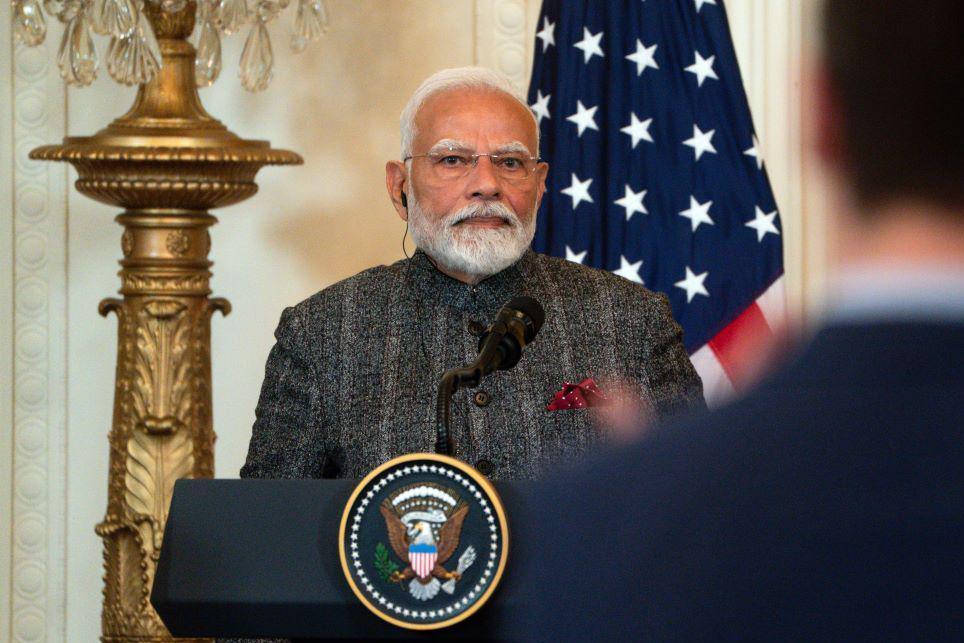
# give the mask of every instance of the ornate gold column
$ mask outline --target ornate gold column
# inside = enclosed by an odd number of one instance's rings
[[[210,321],[213,311],[230,312],[228,301],[210,297],[209,227],[217,221],[207,210],[243,201],[257,192],[254,176],[264,164],[301,164],[301,158],[293,152],[272,149],[267,141],[242,140],[205,112],[196,91],[194,69],[195,49],[186,39],[195,27],[195,1],[190,0],[180,12],[169,14],[150,2],[143,6],[159,40],[164,63],[158,77],[140,88],[131,110],[92,137],[67,137],[61,145],[44,146],[31,152],[31,158],[72,162],[78,173],[77,190],[93,199],[125,209],[115,220],[123,226],[120,299],[105,299],[99,306],[100,313],[116,312],[119,322],[117,360],[106,518],[95,530],[104,540],[105,579],[102,625],[102,641],[166,641],[172,639],[150,605],[149,596],[175,479],[214,476],[210,351]]]

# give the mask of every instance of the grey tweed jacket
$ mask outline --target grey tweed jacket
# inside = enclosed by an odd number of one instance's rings
[[[605,388],[605,378],[616,377],[630,382],[635,392],[660,417],[703,404],[702,385],[687,356],[666,297],[610,273],[528,251],[515,265],[474,286],[451,279],[437,270],[423,252],[391,265],[369,269],[323,290],[283,312],[268,359],[243,477],[360,477],[388,459],[406,453],[433,450],[436,433],[436,388],[444,370],[471,362],[477,354],[479,326],[490,322],[504,302],[522,293],[538,299],[546,311],[546,322],[515,368],[488,376],[477,390],[457,392],[452,402],[452,430],[456,457],[473,464],[494,479],[535,478],[554,462],[578,457],[601,438],[587,410],[547,411],[547,404],[563,384],[592,376]]]

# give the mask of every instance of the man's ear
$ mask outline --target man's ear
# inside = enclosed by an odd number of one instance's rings
[[[386,165],[386,187],[391,201],[401,219],[407,222],[408,216],[406,193],[408,189],[408,175],[406,167],[404,163],[399,161],[389,161]]]
[[[843,118],[837,94],[824,63],[820,62],[810,66],[806,73],[812,90],[804,93],[808,98],[805,114],[811,114],[810,142],[821,161],[826,165],[839,171],[845,168],[845,144],[842,139],[843,125]]]
[[[535,173],[536,175],[537,188],[536,209],[541,205],[541,201],[546,190],[546,181],[549,168],[549,164],[543,160],[536,167]]]

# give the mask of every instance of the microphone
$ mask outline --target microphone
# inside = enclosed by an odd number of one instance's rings
[[[494,321],[479,340],[479,357],[474,364],[482,368],[482,377],[496,370],[508,370],[514,367],[521,358],[523,348],[534,339],[544,322],[545,316],[543,308],[535,299],[525,296],[517,296],[506,303],[499,312]]]
[[[449,455],[454,451],[450,435],[450,399],[459,388],[477,386],[483,377],[497,370],[507,370],[513,368],[520,360],[523,348],[534,339],[546,319],[544,310],[534,298],[519,295],[506,303],[479,342],[479,355],[472,364],[446,371],[440,381],[437,400],[437,431],[436,452]]]

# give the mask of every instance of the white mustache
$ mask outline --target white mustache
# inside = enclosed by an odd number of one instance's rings
[[[450,220],[447,224],[450,228],[464,221],[475,218],[479,218],[498,217],[510,225],[515,226],[520,224],[518,217],[507,207],[503,203],[493,202],[489,203],[469,205],[452,215]]]

